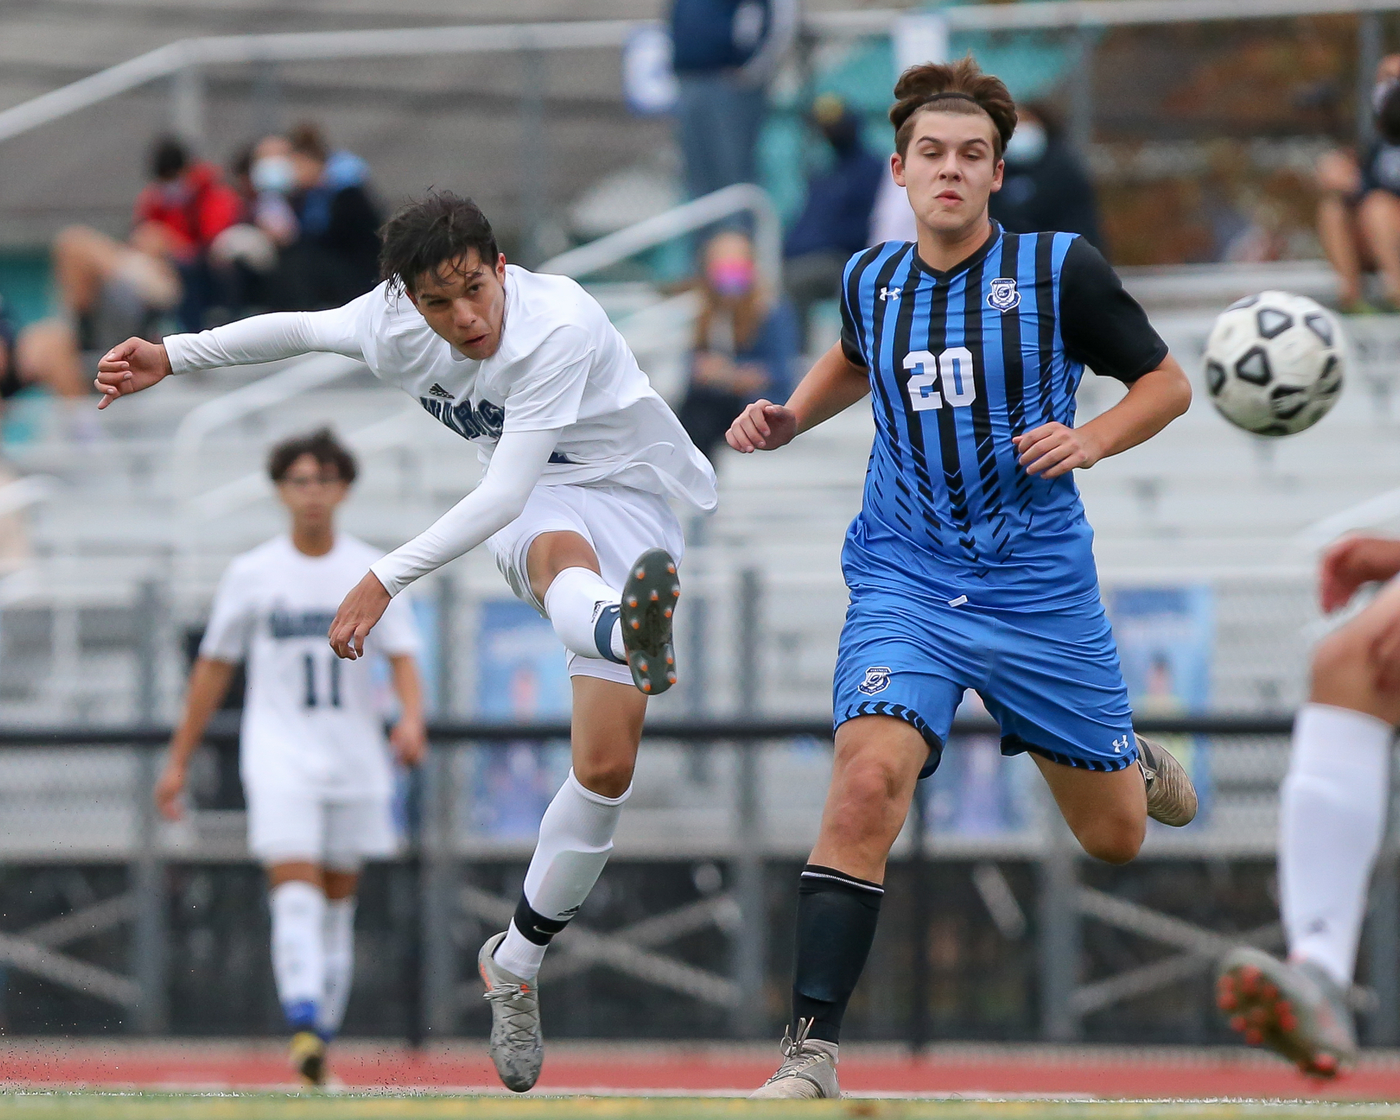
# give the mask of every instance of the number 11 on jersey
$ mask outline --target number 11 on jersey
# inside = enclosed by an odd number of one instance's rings
[[[316,657],[308,652],[303,657],[304,673],[304,707],[311,709],[318,707],[319,694],[317,685]],[[328,706],[335,708],[341,707],[341,692],[340,685],[341,673],[340,660],[334,653],[330,653],[328,672]]]
[[[903,369],[917,372],[908,379],[907,390],[913,411],[942,409],[945,399],[953,408],[971,405],[976,398],[972,353],[965,347],[954,347],[935,355],[928,350],[910,351],[903,360]]]

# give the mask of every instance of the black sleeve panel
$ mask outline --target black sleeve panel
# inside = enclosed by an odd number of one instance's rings
[[[1080,236],[1070,246],[1061,271],[1060,330],[1067,354],[1098,374],[1112,377],[1129,384],[1161,365],[1169,349],[1154,329],[1140,305],[1123,287],[1120,280],[1099,251]]]
[[[840,303],[842,320],[841,345],[846,358],[854,365],[863,369],[867,367],[867,361],[861,350],[859,341],[860,335],[849,304],[850,296],[849,287],[843,282]]]

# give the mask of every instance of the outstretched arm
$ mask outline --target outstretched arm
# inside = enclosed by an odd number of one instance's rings
[[[366,360],[358,340],[357,325],[375,291],[340,308],[316,312],[284,312],[255,316],[200,333],[167,336],[160,345],[133,337],[111,349],[99,362],[96,388],[104,395],[98,407],[105,408],[115,399],[150,387],[169,375],[243,364],[267,362],[315,352],[337,353],[359,360]]]
[[[364,654],[364,640],[394,596],[417,579],[473,549],[519,516],[556,446],[561,429],[503,433],[480,484],[427,530],[373,565],[370,571],[343,601],[329,632],[330,643],[339,657],[353,659]]]
[[[794,391],[784,407],[762,399],[750,404],[733,423],[726,435],[729,446],[746,454],[756,450],[772,450],[785,445],[798,435],[833,417],[860,400],[870,392],[869,375],[866,369],[851,362],[839,341],[819,358]]]
[[[1053,479],[1077,468],[1089,468],[1102,459],[1122,452],[1147,440],[1188,409],[1192,395],[1189,381],[1176,360],[1168,355],[1158,367],[1133,381],[1128,392],[1116,405],[1080,427],[1072,429],[1057,422],[1042,425],[1012,438],[1027,473]]]

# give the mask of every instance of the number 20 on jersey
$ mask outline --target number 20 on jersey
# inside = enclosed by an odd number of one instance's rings
[[[966,347],[953,347],[936,355],[927,350],[911,351],[903,359],[903,368],[913,372],[907,383],[907,390],[913,411],[940,410],[945,404],[955,407],[972,405],[976,397],[972,353]]]

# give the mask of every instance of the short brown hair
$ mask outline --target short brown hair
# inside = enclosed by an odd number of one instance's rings
[[[299,122],[291,128],[287,134],[287,141],[293,151],[321,162],[327,161],[329,157],[329,146],[319,125],[312,121],[307,120]]]
[[[341,481],[351,485],[357,477],[357,465],[354,456],[338,441],[330,428],[326,427],[310,433],[292,437],[281,442],[272,448],[268,460],[268,473],[273,483],[281,483],[294,462],[305,455],[312,455],[321,467],[334,466]]]
[[[470,249],[476,249],[482,267],[494,270],[499,254],[498,245],[490,223],[475,202],[448,191],[435,191],[402,207],[379,230],[381,278],[390,281],[390,289],[416,294],[418,281],[429,275],[445,279],[452,270],[454,263]]]
[[[1018,121],[1015,104],[1005,84],[997,77],[983,73],[970,55],[952,63],[929,63],[911,67],[903,72],[893,89],[896,103],[888,113],[896,132],[896,147],[902,159],[905,155],[913,132],[912,121],[922,109],[931,108],[944,112],[969,114],[986,113],[995,127],[995,158],[1000,159]]]

